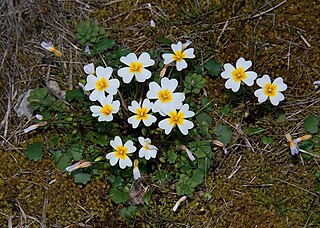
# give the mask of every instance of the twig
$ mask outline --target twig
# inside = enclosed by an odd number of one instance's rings
[[[215,44],[216,46],[218,44],[221,38],[227,27],[229,23],[229,20],[227,20],[223,27],[223,28],[218,37]]]
[[[261,16],[274,10],[284,4],[287,0],[284,0],[284,1],[273,7],[267,10],[260,13],[258,13],[252,16],[250,16],[246,19],[253,19]]]

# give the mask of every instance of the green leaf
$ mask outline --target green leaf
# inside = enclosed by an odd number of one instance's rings
[[[274,140],[270,137],[263,136],[261,139],[262,142],[267,145],[271,144],[273,141]]]
[[[121,186],[122,186],[123,178],[120,176],[118,176],[110,175],[108,178],[109,183],[111,183],[113,188],[115,188]]]
[[[177,156],[177,154],[172,150],[171,149],[168,153],[168,161],[170,164],[175,163]]]
[[[72,157],[74,161],[80,161],[82,158],[83,151],[84,149],[83,145],[74,145],[74,146],[68,149],[67,153]]]
[[[53,158],[55,163],[57,163],[62,156],[62,152],[60,151],[54,151],[52,152],[52,156]]]
[[[191,181],[191,185],[194,187],[195,187],[203,183],[203,180],[205,175],[204,170],[200,169],[197,169],[193,171],[193,174],[190,180]]]
[[[207,141],[200,141],[196,142],[193,142],[189,144],[190,149],[194,155],[198,158],[203,158],[207,157],[212,158],[213,156],[213,154],[211,148],[211,143]]]
[[[212,125],[212,117],[206,113],[200,113],[200,114],[196,116],[196,119],[199,124],[200,124],[204,121],[205,122],[210,126]]]
[[[210,60],[204,65],[205,67],[208,71],[208,73],[214,76],[218,76],[220,74],[221,70],[221,65],[215,61],[214,60]]]
[[[91,175],[86,173],[78,173],[74,175],[74,179],[75,183],[83,184],[87,184],[90,180],[91,179]]]
[[[316,174],[317,179],[320,180],[320,170],[318,170]]]
[[[135,219],[138,207],[136,206],[130,206],[122,208],[119,212],[120,217],[121,217],[127,222],[131,222]]]
[[[230,110],[230,107],[227,105],[225,106],[220,110],[223,116],[227,116]]]
[[[80,101],[82,101],[84,99],[84,95],[83,91],[82,91],[79,89],[73,89],[75,90],[70,90],[66,92],[66,100],[68,101],[72,101],[74,99]]]
[[[70,158],[67,154],[63,154],[59,159],[57,163],[56,162],[56,166],[61,170],[64,171],[66,167],[70,166],[71,165]]]
[[[196,94],[200,93],[200,91],[203,87],[206,82],[206,81],[203,77],[203,76],[199,74],[194,73],[186,76],[184,83],[184,93],[192,93]]]
[[[314,115],[309,115],[311,116],[308,116],[305,120],[303,125],[306,131],[310,132],[311,134],[315,134],[317,133],[319,129],[318,127],[320,120],[320,118],[319,117]]]
[[[112,201],[117,204],[123,203],[127,201],[129,198],[128,192],[123,192],[119,190],[116,188],[112,188],[109,193],[109,196]]]
[[[29,145],[24,152],[29,159],[35,161],[39,160],[41,159],[43,154],[42,150],[43,146],[43,143],[39,142],[35,142],[35,143]]]
[[[103,39],[94,45],[93,44],[93,48],[97,50],[97,51],[101,53],[105,51],[107,49],[111,48],[115,45],[115,41],[111,39],[103,38],[105,39]]]
[[[184,195],[192,196],[193,192],[195,191],[195,187],[192,183],[192,180],[187,176],[183,174],[181,174],[179,179],[176,185],[176,189],[177,195],[181,196]]]
[[[231,128],[226,125],[224,125],[220,123],[214,128],[214,133],[217,137],[217,139],[226,145],[227,144],[231,142],[233,134],[232,133]]]
[[[143,198],[146,205],[149,205],[150,203],[151,198],[152,194],[152,190],[149,189],[144,195]]]

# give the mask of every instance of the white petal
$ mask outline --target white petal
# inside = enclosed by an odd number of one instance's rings
[[[143,120],[143,122],[145,126],[149,126],[153,124],[152,123],[156,122],[157,118],[154,116],[150,114],[148,115],[148,119]]]
[[[184,104],[181,108],[180,111],[184,113],[184,118],[187,118],[192,117],[196,114],[192,111],[189,111],[189,106],[188,104]]]
[[[168,64],[174,61],[173,56],[175,55],[171,54],[163,54],[162,57],[164,60],[164,64]]]
[[[186,49],[184,52],[184,54],[187,56],[184,58],[195,58],[194,51],[194,49],[192,48],[188,48],[190,49]]]
[[[264,94],[264,89],[259,89],[255,91],[254,94],[257,98],[258,96],[258,102],[261,103],[265,102],[268,98],[268,96]]]
[[[93,63],[91,63],[86,65],[83,67],[83,68],[85,72],[85,73],[90,74],[95,74],[95,68]]]
[[[152,108],[152,112],[154,112],[155,113],[160,111],[162,106],[162,104],[160,100],[158,100],[153,104]]]
[[[117,136],[113,139],[115,140],[110,140],[110,144],[115,150],[116,148],[116,147],[120,145],[121,147],[122,145],[122,141],[120,137],[118,136]]]
[[[224,71],[228,74],[230,74],[230,76],[228,77],[224,77],[222,78],[227,78],[231,77],[231,73],[235,70],[234,66],[229,63],[225,63],[227,64],[224,64],[223,69],[224,67]]]
[[[111,95],[107,95],[109,96],[103,96],[99,97],[98,101],[99,101],[102,106],[106,106],[104,105],[109,104],[112,102],[113,96]]]
[[[141,158],[145,157],[146,153],[146,150],[142,147],[139,151],[139,157]]]
[[[133,100],[131,103],[131,106],[128,106],[128,109],[132,112],[136,114],[136,111],[139,107],[140,109],[140,106],[137,101]]]
[[[176,89],[178,85],[178,81],[175,79],[168,79],[167,77],[163,77],[161,80],[161,85],[162,89],[167,89],[172,92]]]
[[[128,149],[128,153],[132,153],[136,151],[136,147],[134,146],[132,141],[130,140],[129,140],[125,143],[124,147],[127,147]]]
[[[130,83],[134,75],[134,73],[132,73],[128,70],[131,68],[127,67],[125,67],[118,70],[118,75],[123,78],[123,81],[128,84],[129,83]]]
[[[148,112],[152,107],[153,103],[149,101],[151,100],[148,99],[144,99],[143,104],[142,102],[142,107],[147,108]]]
[[[149,91],[147,93],[147,98],[150,99],[158,99],[158,93],[161,89],[161,87],[155,82],[150,82],[149,85]]]
[[[132,165],[132,162],[128,156],[124,159],[125,160],[119,159],[119,165],[121,169],[123,169],[128,166],[129,167],[133,166]]]
[[[98,106],[91,106],[90,109],[91,112],[96,113],[100,113],[100,111],[102,107]]]
[[[141,146],[145,146],[146,144],[145,139],[142,137],[138,137],[138,140],[141,145]]]
[[[109,153],[105,156],[107,157],[105,158],[110,160],[110,164],[113,166],[118,162],[118,158],[115,156],[115,152],[110,152],[112,153]]]
[[[276,106],[278,105],[280,101],[284,100],[285,98],[281,92],[276,92],[278,93],[274,96],[269,97],[271,103]]]
[[[155,64],[155,61],[151,59],[149,54],[147,52],[143,52],[143,54],[142,52],[138,59],[138,61],[143,63],[143,67],[147,67],[151,66]]]
[[[109,116],[101,115],[99,116],[98,120],[99,122],[103,122],[104,121],[109,122],[113,120],[113,115],[111,114],[107,115]]]
[[[182,133],[182,134],[186,135],[188,134],[188,130],[193,128],[194,126],[193,122],[192,122],[188,120],[184,120],[183,124],[179,126],[178,124],[178,126],[180,130]]]
[[[113,114],[117,113],[119,111],[120,105],[120,101],[116,100],[112,102],[111,106],[113,110],[112,111]]]
[[[240,86],[240,82],[237,82],[232,79],[234,78],[229,78],[225,83],[225,87],[228,89],[232,89],[233,92],[237,92],[239,90]]]
[[[151,73],[149,70],[144,69],[143,68],[141,73],[135,73],[136,78],[138,82],[143,82],[150,78],[152,74]]]
[[[42,43],[41,41],[41,47],[43,47],[43,48],[48,50],[49,49],[53,46],[52,42],[47,42],[43,41]]]
[[[132,62],[136,62],[137,61],[137,57],[135,53],[130,53],[127,55],[127,59],[131,62],[130,63]]]
[[[171,44],[171,49],[172,47],[173,52],[180,51],[182,50],[182,44],[180,41],[176,44]]]
[[[244,73],[247,75],[247,78],[246,78],[242,81],[249,86],[252,86],[253,85],[256,78],[257,78],[257,74],[256,73],[252,71],[249,71]]]
[[[91,101],[96,101],[104,97],[105,96],[104,91],[99,91],[95,89],[90,95],[89,98]]]
[[[128,123],[132,124],[133,129],[134,128],[137,128],[140,122],[140,120],[137,120],[136,115],[132,116],[128,118]]]
[[[263,88],[266,83],[271,83],[270,77],[267,75],[263,75],[263,76],[262,78],[258,78],[256,81],[257,85],[258,85]]]
[[[139,169],[137,168],[139,167],[135,167],[133,170],[133,175],[135,180],[139,180],[137,179],[141,178],[141,174]]]
[[[187,64],[185,60],[183,59],[180,61],[176,62],[176,67],[178,71],[182,71],[180,70],[187,68]]]
[[[281,92],[286,90],[287,89],[287,85],[284,83],[282,78],[280,77],[276,78],[273,82],[274,85],[275,83],[278,87],[278,91],[279,91]]]
[[[93,75],[88,75],[87,78],[87,83],[84,88],[86,91],[92,90],[96,88],[96,85],[97,77]]]
[[[103,78],[109,79],[111,75],[113,70],[112,69],[111,67],[106,67],[106,68],[99,66],[96,69],[96,74],[98,78],[105,77]]]
[[[242,67],[244,70],[245,71],[252,66],[252,62],[250,61],[251,60],[247,61],[243,58],[242,57],[238,59],[236,63],[236,68],[238,68]]]
[[[161,121],[158,123],[158,125],[160,128],[165,130],[165,134],[169,134],[171,131],[173,127],[173,125],[170,125],[168,119],[165,119]]]

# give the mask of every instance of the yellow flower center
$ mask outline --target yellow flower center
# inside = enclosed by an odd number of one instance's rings
[[[160,90],[157,95],[158,95],[159,100],[163,103],[165,103],[169,102],[173,100],[172,93],[167,89],[163,89],[165,90]]]
[[[239,82],[240,82],[245,79],[247,78],[247,76],[243,68],[241,67],[240,67],[236,69],[231,73],[234,80],[234,81]]]
[[[107,104],[104,106],[103,107],[100,112],[104,115],[107,116],[111,114],[113,110],[112,106],[108,104]]]
[[[148,119],[148,109],[143,107],[141,108],[137,108],[136,111],[136,119],[139,120],[144,120]]]
[[[123,146],[120,146],[120,145],[116,147],[115,154],[116,157],[123,160],[126,159],[128,151],[128,148]]]
[[[132,62],[130,65],[130,69],[128,70],[132,73],[141,73],[143,68],[143,64],[139,62]]]
[[[151,145],[151,143],[147,143],[142,147],[146,150],[150,150],[149,145]]]
[[[276,95],[277,91],[277,85],[269,83],[267,83],[266,85],[265,83],[264,90],[264,94],[270,97],[272,97]]]
[[[186,56],[187,55],[183,52],[179,50],[178,49],[175,53],[174,51],[173,59],[178,62],[183,60]]]
[[[178,112],[174,110],[175,111],[171,111],[169,114],[169,124],[174,126],[176,124],[179,126],[183,124],[184,120],[184,113],[180,112],[180,111]]]
[[[109,87],[108,81],[103,77],[99,79],[96,83],[96,89],[99,91],[103,91]]]

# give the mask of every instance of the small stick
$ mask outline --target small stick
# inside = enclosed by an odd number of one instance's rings
[[[253,19],[261,16],[274,10],[284,4],[287,0],[284,0],[284,1],[273,7],[263,12],[255,14],[256,15],[250,16],[249,15],[248,19]]]

